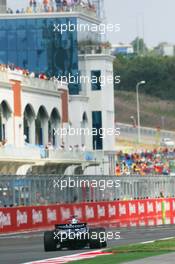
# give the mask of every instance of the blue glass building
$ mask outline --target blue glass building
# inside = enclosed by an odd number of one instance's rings
[[[28,70],[37,73],[45,73],[50,76],[66,76],[70,74],[76,77],[79,73],[78,64],[78,39],[82,39],[82,37],[78,35],[77,31],[66,31],[61,34],[61,32],[54,32],[54,25],[68,24],[70,23],[76,26],[80,18],[69,16],[65,17],[57,15],[54,16],[49,14],[37,16],[37,14],[19,15],[13,14],[15,15],[5,15],[0,17],[0,63],[5,64],[11,64],[11,63]],[[70,94],[78,94],[80,89],[80,84],[71,84],[69,87]],[[95,39],[95,33],[84,32],[83,39],[89,39],[93,35]],[[89,22],[83,22],[88,24]]]
[[[99,20],[80,13],[73,13],[45,13],[39,14],[35,13],[29,14],[6,14],[0,16],[0,63],[5,64],[14,64],[24,69],[27,69],[31,72],[35,72],[35,74],[45,73],[48,76],[54,76],[58,77],[71,75],[77,77],[83,69],[79,69],[78,48],[80,45],[83,50],[86,43],[99,43],[101,36],[97,31],[86,30],[82,31],[77,30],[77,25],[89,25],[89,29],[92,24],[100,24]],[[97,111],[92,111],[92,127],[99,131],[102,127],[102,110]],[[99,133],[93,137],[93,148],[98,150],[103,148],[103,141]],[[79,94],[82,86],[78,83],[71,83],[69,86],[69,93],[75,95]],[[54,31],[55,26],[67,25],[68,28],[70,23],[76,30],[67,30],[63,32]],[[99,78],[101,75],[101,71],[95,68],[90,74]],[[92,85],[92,91],[100,91],[101,87],[99,83]],[[24,135],[28,135],[28,131],[26,130]]]

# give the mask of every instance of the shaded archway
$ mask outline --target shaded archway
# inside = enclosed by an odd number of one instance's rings
[[[81,135],[81,143],[82,145],[86,145],[87,139],[86,139],[88,135],[88,130],[87,132],[88,126],[88,119],[87,114],[85,111],[82,116],[81,125],[82,132]]]
[[[53,109],[50,116],[48,124],[48,137],[49,143],[50,141],[53,146],[58,146],[59,142],[59,136],[56,131],[58,131],[56,130],[60,127],[61,123],[61,120],[59,112],[57,109],[58,108],[53,108]]]
[[[48,123],[49,117],[46,108],[44,106],[40,106],[39,111],[38,109],[37,117],[35,121],[35,130],[36,144],[43,145],[47,145],[48,141]]]
[[[12,115],[12,111],[7,101],[3,100],[0,105],[0,140],[7,140],[9,144],[10,143],[11,143],[10,135],[11,131]]]
[[[25,140],[27,142],[33,144],[35,143],[35,117],[36,115],[32,106],[33,105],[27,104],[24,110],[23,121]]]

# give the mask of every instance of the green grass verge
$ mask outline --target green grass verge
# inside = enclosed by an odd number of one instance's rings
[[[108,252],[112,252],[113,254],[114,255],[95,257],[97,258],[92,259],[73,262],[75,264],[115,264],[122,263],[145,258],[173,252],[175,252],[175,239],[169,239],[171,240],[160,241],[156,241],[152,243],[146,244],[132,244],[123,246],[119,246],[106,251]]]

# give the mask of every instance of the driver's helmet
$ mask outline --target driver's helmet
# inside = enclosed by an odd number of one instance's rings
[[[72,224],[77,224],[78,222],[79,221],[75,218],[72,218],[71,223]]]

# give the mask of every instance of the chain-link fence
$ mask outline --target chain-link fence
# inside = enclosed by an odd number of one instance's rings
[[[174,197],[175,191],[175,177],[165,176],[143,176],[145,177],[137,176],[127,177],[105,176],[58,176],[60,175],[55,176],[49,175],[45,176],[0,176],[0,206],[40,205],[60,203],[66,203],[96,201],[109,201],[131,199],[139,199],[160,197],[160,194],[165,196]]]

